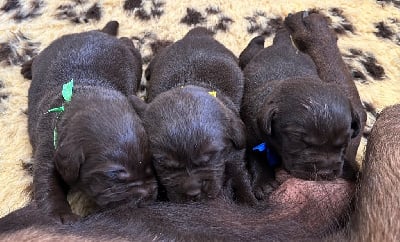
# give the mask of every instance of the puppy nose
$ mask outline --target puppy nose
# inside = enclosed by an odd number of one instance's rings
[[[198,196],[201,192],[201,183],[199,179],[193,178],[189,178],[184,182],[182,187],[186,195],[193,197]]]
[[[328,180],[333,178],[339,174],[342,168],[341,169],[343,162],[339,159],[331,159],[322,160],[317,163],[315,169],[316,167],[316,173],[323,179],[328,179]]]

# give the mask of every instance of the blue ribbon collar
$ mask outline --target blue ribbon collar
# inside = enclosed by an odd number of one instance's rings
[[[278,163],[278,159],[274,151],[271,150],[265,142],[253,147],[253,149],[251,150],[255,151],[264,152],[264,151],[266,152],[267,160],[268,164],[272,167],[276,166]]]

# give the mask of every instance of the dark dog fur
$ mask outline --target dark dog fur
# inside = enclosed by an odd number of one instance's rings
[[[366,153],[365,160],[362,167],[360,182],[356,196],[356,210],[352,216],[346,233],[352,241],[400,241],[400,210],[398,209],[400,206],[400,147],[400,104],[397,105],[384,109],[379,116],[371,131],[366,148]]]
[[[244,82],[243,75],[238,65],[238,61],[233,53],[212,37],[212,33],[200,26],[189,31],[183,38],[172,45],[160,51],[151,62],[146,72],[146,77],[149,81],[147,99],[149,103],[159,94],[173,88],[188,85],[194,85],[203,87],[217,92],[217,98],[221,98],[225,105],[234,110],[240,109],[242,99]],[[230,102],[233,102],[233,108]]]
[[[255,199],[252,193],[244,161],[245,135],[243,122],[239,119],[239,109],[242,96],[243,76],[234,55],[220,43],[216,41],[205,28],[196,28],[188,32],[185,37],[160,52],[151,63],[145,75],[149,78],[148,95],[147,99],[150,103],[146,105],[140,99],[136,98],[137,107],[149,136],[151,150],[153,155],[153,163],[160,182],[165,188],[168,200],[178,202],[194,201],[213,199],[220,193],[221,189],[233,187],[233,191],[238,201],[254,203]],[[209,94],[212,90],[216,92],[216,97]]]
[[[329,213],[314,204],[315,201],[309,200],[308,205],[298,210],[298,203],[289,208],[275,207],[249,207],[239,206],[226,200],[215,200],[208,203],[198,204],[174,204],[162,203],[153,205],[146,208],[132,208],[124,206],[98,214],[91,215],[84,220],[73,226],[64,226],[52,224],[34,208],[34,204],[13,212],[0,220],[0,240],[5,241],[20,241],[26,239],[33,241],[68,239],[79,241],[109,241],[118,240],[141,241],[145,240],[168,241],[298,241],[399,241],[399,210],[400,192],[398,184],[400,183],[400,156],[398,147],[400,143],[400,104],[384,110],[376,121],[367,145],[366,153],[356,194],[355,207],[356,211],[352,213],[347,227],[342,231],[338,231],[333,214]],[[324,202],[329,204],[329,199],[337,197],[336,192]],[[317,181],[316,183],[332,183],[335,181]],[[350,203],[347,196],[345,203]],[[320,198],[325,197],[321,193]]]
[[[53,224],[45,217],[36,222],[31,219],[40,216],[33,204],[8,215],[0,220],[0,237],[3,241],[27,238],[33,241],[48,239],[52,236],[56,239],[72,237],[72,240],[89,240],[103,241],[107,240],[148,241],[272,241],[288,240],[307,241],[321,239],[325,233],[332,228],[325,224],[332,224],[333,220],[323,218],[312,224],[318,227],[312,227],[308,224],[303,223],[305,218],[310,219],[318,215],[307,212],[309,207],[305,207],[301,215],[294,207],[286,208],[279,207],[271,208],[265,206],[257,207],[244,207],[229,202],[227,198],[214,200],[210,203],[187,203],[183,204],[171,203],[161,203],[142,208],[132,208],[124,206],[97,214],[90,215],[72,226],[67,225],[59,226]]]
[[[116,34],[118,23],[110,21],[102,31],[93,31],[77,34],[66,35],[54,41],[35,58],[30,69],[29,63],[23,66],[22,73],[25,77],[32,77],[28,100],[28,122],[29,134],[35,160],[33,180],[34,190],[34,198],[41,209],[64,222],[74,221],[78,217],[72,213],[66,198],[67,191],[71,188],[81,190],[91,197],[99,206],[103,207],[123,200],[151,198],[155,196],[156,184],[151,165],[151,156],[148,149],[148,139],[141,122],[127,97],[136,93],[142,71],[140,54],[127,39],[119,39],[109,34]],[[62,85],[74,78],[73,96],[71,102],[65,104],[65,110],[62,114],[46,113],[50,108],[59,107],[64,103],[61,95]],[[57,147],[53,147],[53,130],[56,126],[58,133]]]
[[[322,15],[316,14],[306,15],[304,11],[286,18],[285,22],[287,29],[283,28],[277,32],[272,46],[265,48],[262,36],[254,38],[240,56],[241,64],[244,68],[244,73],[246,81],[241,116],[247,127],[247,136],[248,156],[250,171],[253,177],[255,190],[257,198],[264,198],[271,190],[271,167],[267,166],[266,156],[261,156],[251,149],[264,141],[276,153],[284,168],[288,170],[294,176],[304,179],[331,179],[341,176],[355,179],[358,169],[355,159],[357,150],[366,119],[357,90],[348,71],[345,66],[337,46],[335,34],[330,30],[326,21]],[[300,50],[293,46],[292,39]]]

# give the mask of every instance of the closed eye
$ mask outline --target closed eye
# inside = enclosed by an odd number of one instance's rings
[[[211,152],[203,153],[196,158],[193,162],[196,166],[201,166],[199,167],[206,166],[211,163],[209,162],[214,159],[218,152],[219,151],[213,151]]]
[[[116,180],[123,181],[129,178],[129,174],[125,169],[121,168],[122,169],[109,170],[105,172],[105,175],[112,180]]]
[[[350,140],[350,136],[348,135],[346,136],[344,137],[346,138],[341,138],[336,140],[336,141],[333,142],[333,146],[336,148],[343,148],[347,145]]]
[[[304,142],[298,141],[292,141],[290,144],[290,149],[286,150],[285,152],[286,152],[293,155],[294,154],[296,154],[302,152],[307,149],[313,146]]]
[[[182,165],[178,162],[174,160],[170,159],[165,156],[157,155],[153,155],[153,164],[157,167],[161,167],[164,169],[170,170],[174,170],[177,169],[182,168]]]

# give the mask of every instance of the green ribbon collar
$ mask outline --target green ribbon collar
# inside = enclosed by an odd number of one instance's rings
[[[55,112],[56,113],[61,113],[65,111],[65,103],[69,103],[71,101],[73,93],[73,79],[70,80],[70,81],[64,84],[63,83],[62,92],[62,96],[64,100],[63,105],[59,107],[52,108],[47,111],[49,113]],[[53,143],[55,148],[57,148],[57,141],[58,137],[57,128],[55,127],[53,131]],[[58,120],[58,115],[57,118]]]

